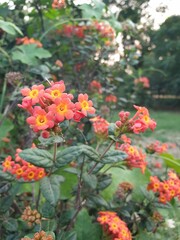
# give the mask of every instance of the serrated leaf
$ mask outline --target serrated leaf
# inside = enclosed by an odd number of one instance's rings
[[[64,166],[73,161],[77,159],[82,152],[82,149],[78,146],[71,146],[73,147],[69,147],[61,151],[57,152],[55,165],[57,166],[55,167],[60,167]]]
[[[112,178],[111,175],[103,175],[98,178],[97,189],[99,190],[103,190],[108,187],[111,183],[112,182]]]
[[[75,231],[66,232],[62,231],[61,232],[57,237],[57,240],[77,240],[77,235]]]
[[[42,217],[49,218],[53,218],[54,217],[56,212],[55,211],[55,207],[53,207],[47,200],[43,205],[41,211],[42,215],[44,216]]]
[[[56,175],[52,175],[49,177],[44,177],[40,182],[40,188],[44,197],[52,206],[56,206],[57,203],[60,198],[60,182],[62,182],[62,176]]]
[[[95,196],[91,195],[88,197],[88,200],[93,201],[91,202],[95,203],[96,207],[106,207],[107,208],[108,207],[108,203],[106,201],[102,196],[98,195]]]
[[[82,145],[80,146],[82,150],[82,151],[86,156],[94,161],[98,161],[99,157],[99,153],[93,148],[87,145]]]
[[[91,175],[86,172],[85,173],[84,172],[82,176],[85,186],[86,186],[92,189],[96,189],[97,183],[97,177],[95,175]]]
[[[38,65],[38,59],[48,58],[51,57],[51,53],[48,51],[42,48],[38,48],[35,44],[31,44],[27,45],[22,45],[14,48],[14,51],[12,53],[12,59],[14,60],[18,60],[25,64],[33,66],[34,65]]]
[[[117,163],[126,159],[127,157],[126,153],[118,150],[109,150],[102,159],[101,162],[104,164],[110,164]]]
[[[28,148],[30,149],[26,149],[19,153],[19,156],[23,159],[37,166],[45,168],[48,168],[53,166],[53,158],[52,154],[45,150],[36,148]]]

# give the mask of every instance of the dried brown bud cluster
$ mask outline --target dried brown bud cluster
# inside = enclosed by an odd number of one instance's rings
[[[127,196],[127,194],[131,193],[131,192],[133,189],[133,185],[131,183],[127,182],[124,182],[120,183],[116,192],[116,196],[119,198],[123,198]]]
[[[7,83],[13,84],[11,85],[16,85],[23,77],[23,75],[19,72],[8,72],[5,76],[5,80],[9,82]]]
[[[156,212],[153,212],[153,216],[152,217],[154,221],[159,222],[163,221],[163,217],[158,211],[154,211]]]
[[[30,206],[27,206],[23,212],[22,216],[21,217],[23,220],[27,222],[28,226],[30,226],[30,227],[34,224],[40,224],[41,220],[41,216],[39,212],[36,210],[32,210]]]
[[[42,231],[35,233],[33,237],[34,238],[27,238],[29,237],[21,238],[21,240],[53,240],[54,239],[52,235],[48,234],[50,235],[46,234],[46,232]]]

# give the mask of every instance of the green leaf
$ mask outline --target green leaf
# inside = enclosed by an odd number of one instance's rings
[[[23,159],[37,166],[45,168],[48,168],[53,166],[53,158],[52,154],[45,150],[36,148],[28,148],[30,149],[26,149],[21,152],[20,152],[19,156]]]
[[[55,215],[55,207],[53,207],[47,200],[43,205],[41,211],[41,212],[43,216],[43,217],[48,218],[53,218]]]
[[[62,231],[61,232],[57,237],[57,240],[77,240],[77,235],[75,231],[66,232]]]
[[[89,158],[94,161],[98,161],[99,157],[100,157],[98,152],[93,148],[87,145],[81,145],[80,148],[81,148],[83,153]]]
[[[91,175],[86,172],[85,173],[84,172],[82,176],[85,186],[86,186],[92,189],[96,189],[97,183],[97,177],[95,175]]]
[[[69,147],[61,151],[57,152],[55,165],[57,166],[55,167],[60,167],[64,166],[73,161],[77,159],[82,152],[82,149],[78,146],[71,146],[73,147]]]
[[[101,162],[101,163],[106,164],[110,164],[117,163],[126,159],[127,157],[126,153],[118,150],[109,150],[102,159]]]
[[[51,57],[51,53],[48,51],[42,48],[38,48],[35,44],[30,44],[28,45],[22,45],[14,48],[14,51],[12,53],[12,59],[14,60],[18,60],[25,64],[30,65],[38,65],[38,59],[48,58]]]
[[[7,119],[2,119],[2,115],[0,115],[0,140],[1,142],[2,138],[6,137],[9,132],[14,128],[14,126],[11,120],[10,120],[6,118]]]
[[[61,177],[63,176],[56,175],[52,175],[49,177],[44,177],[40,182],[40,188],[42,192],[42,194],[45,198],[52,206],[56,206],[57,203],[60,198],[60,182],[61,182],[65,179]]]
[[[103,207],[108,208],[108,204],[104,198],[102,196],[98,195],[93,195],[95,196],[91,195],[88,197],[88,201],[93,202],[93,206],[94,204],[96,205],[92,207],[98,208],[96,207]]]
[[[167,166],[173,169],[178,173],[180,173],[180,159],[175,159],[173,155],[166,153],[162,153],[160,156],[162,157],[166,165]]]
[[[64,141],[64,139],[62,137],[58,136],[53,136],[49,138],[44,138],[41,136],[37,139],[39,140],[41,145],[46,146],[50,145],[54,143],[60,143]]]
[[[128,182],[132,184],[133,186],[132,198],[136,201],[139,202],[143,200],[145,198],[143,194],[142,193],[141,187],[144,186],[146,186],[149,182],[150,174],[148,170],[147,169],[143,175],[140,170],[141,169],[134,168],[136,169],[128,170],[123,170],[119,168],[112,168],[108,170],[107,173],[110,173],[112,176],[112,181],[111,185],[104,190],[101,194],[103,195],[106,200],[111,200],[113,197],[118,188],[118,185],[123,182]]]
[[[18,32],[20,35],[24,35],[23,34],[19,28],[14,24],[10,22],[6,21],[0,20],[0,28],[2,29],[9,34],[14,35],[16,35]]]
[[[95,223],[92,223],[91,217],[89,215],[86,209],[82,209],[79,213],[77,217],[77,219],[75,225],[75,230],[77,233],[77,239],[80,240],[84,240],[84,239],[88,240],[92,240],[92,236],[96,238],[93,239],[100,240],[101,238],[101,229],[99,225]]]
[[[110,174],[108,175],[102,175],[99,177],[98,178],[97,189],[99,190],[103,190],[109,186],[112,182],[112,178]]]
[[[2,165],[0,165],[0,179],[9,180],[13,180],[14,178],[14,176],[8,172],[4,172],[3,169]]]
[[[83,18],[91,18],[95,17],[96,19],[100,19],[103,13],[103,8],[104,10],[105,5],[102,0],[93,0],[92,2],[92,6],[91,4],[83,4],[80,6],[79,7],[82,11]]]
[[[13,218],[10,218],[4,221],[3,222],[3,226],[6,230],[10,232],[14,232],[17,231],[18,227],[18,225],[17,220]]]

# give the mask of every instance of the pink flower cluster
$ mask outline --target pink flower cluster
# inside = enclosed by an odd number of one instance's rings
[[[27,122],[33,130],[34,132],[43,131],[41,130],[51,129],[55,127],[60,123],[67,119],[67,121],[71,119],[78,122],[89,113],[90,114],[95,114],[95,109],[91,100],[88,100],[88,94],[78,94],[78,101],[74,103],[72,101],[74,97],[72,94],[65,93],[65,85],[62,80],[58,82],[51,82],[51,86],[45,89],[44,85],[40,84],[41,85],[35,85],[30,88],[27,87],[21,90],[21,92],[24,97],[22,101],[22,104],[18,104],[19,107],[25,109],[31,116],[27,118]]]
[[[148,78],[146,77],[141,77],[139,78],[134,80],[134,84],[137,85],[141,85],[145,88],[149,88],[150,87],[150,83]]]
[[[107,138],[108,136],[108,129],[109,123],[103,118],[99,116],[95,117],[90,119],[90,120],[92,123],[94,130],[94,131],[98,137],[103,138]]]
[[[160,154],[166,152],[168,148],[168,144],[166,143],[162,143],[158,141],[154,141],[156,142],[152,143],[146,147],[146,152],[151,154],[156,153]]]
[[[121,111],[119,114],[120,120],[118,121],[116,121],[116,125],[119,130],[123,133],[132,132],[136,134],[142,133],[146,131],[148,129],[154,130],[156,126],[156,122],[152,119],[150,118],[148,109],[147,108],[134,105],[134,106],[137,111],[134,116],[130,119],[129,120],[130,112]]]
[[[4,173],[5,172],[7,171],[14,175],[18,179],[22,179],[26,181],[30,181],[34,180],[37,181],[43,178],[46,174],[45,170],[30,163],[29,163],[21,158],[20,158],[19,154],[22,150],[18,148],[17,150],[16,148],[15,160],[13,160],[11,156],[7,156],[2,164],[3,168]],[[33,148],[35,147],[34,145]]]

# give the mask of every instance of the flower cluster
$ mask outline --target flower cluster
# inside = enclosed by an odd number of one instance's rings
[[[101,83],[96,80],[95,80],[91,81],[91,83],[89,84],[89,88],[92,92],[101,94],[102,92],[102,87]]]
[[[64,7],[65,7],[65,0],[53,0],[52,7],[52,8],[56,9],[60,9]]]
[[[90,119],[90,120],[92,123],[94,130],[95,134],[100,138],[107,138],[108,134],[108,129],[109,123],[103,118],[99,116],[95,117]]]
[[[101,37],[106,38],[112,41],[115,37],[115,30],[106,22],[102,22],[94,21],[88,25],[82,25],[74,24],[76,25],[70,24],[65,24],[61,29],[57,30],[57,33],[61,34],[67,37],[70,37],[75,36],[79,38],[84,38],[85,36],[85,31],[96,31]]]
[[[108,102],[113,103],[111,102],[116,103],[117,101],[117,97],[115,95],[109,94],[111,95],[106,96],[105,101]]]
[[[22,179],[26,181],[30,181],[34,180],[37,181],[43,178],[46,174],[44,168],[37,167],[34,165],[30,163],[29,163],[21,158],[20,159],[19,153],[23,150],[19,149],[16,149],[15,160],[13,160],[11,156],[7,156],[2,164],[3,168],[4,173],[5,172],[7,171],[14,175],[17,179]]]
[[[126,142],[122,144],[116,143],[116,149],[119,150],[123,151],[127,154],[127,158],[125,160],[126,164],[130,169],[133,168],[140,168],[143,174],[146,168],[147,162],[145,161],[146,155],[142,153],[142,151],[137,149],[137,147],[135,146],[133,146]]]
[[[34,44],[38,45],[36,46],[41,48],[43,46],[41,42],[37,40],[36,40],[33,38],[23,37],[25,38],[18,38],[16,39],[16,43],[17,45],[21,44],[25,45]]]
[[[32,227],[33,224],[40,224],[41,222],[41,216],[39,212],[35,209],[36,210],[32,210],[30,206],[27,206],[23,212],[21,216],[22,220],[26,221],[29,227]]]
[[[146,77],[141,77],[139,78],[134,80],[134,84],[137,85],[141,85],[145,88],[149,88],[150,87],[150,83],[148,78]]]
[[[168,148],[168,144],[166,143],[162,143],[158,141],[154,141],[156,142],[152,143],[146,147],[146,152],[151,154],[156,153],[160,154],[166,152]]]
[[[108,211],[102,211],[97,214],[99,214],[99,218],[98,216],[97,220],[103,227],[104,232],[109,236],[110,236],[112,240],[131,240],[132,238],[131,234],[128,228],[127,227],[126,223],[120,219],[117,215],[117,213]]]
[[[166,204],[167,202],[171,201],[172,198],[177,197],[180,201],[180,180],[177,175],[173,172],[172,171],[168,173],[169,178],[168,179],[164,181],[160,181],[157,176],[151,176],[150,178],[150,182],[147,187],[148,190],[152,190],[154,192],[158,194],[159,198],[159,202]]]
[[[34,238],[25,237],[20,239],[23,240],[53,240],[54,239],[53,236],[43,231],[39,231],[41,232],[36,232],[33,237]]]
[[[134,116],[130,119],[129,120],[130,112],[121,111],[119,114],[120,120],[118,121],[116,121],[116,125],[120,132],[124,133],[131,132],[132,132],[136,134],[142,133],[146,131],[148,129],[154,130],[156,126],[156,122],[152,119],[150,118],[148,109],[147,108],[134,105],[134,106],[137,111]]]
[[[21,92],[24,97],[21,104],[17,105],[29,112],[31,116],[27,118],[27,122],[33,130],[35,132],[53,129],[57,127],[59,123],[63,122],[65,120],[69,120],[73,119],[74,121],[78,122],[89,113],[90,114],[95,114],[95,109],[91,100],[88,100],[88,94],[78,94],[78,101],[74,103],[72,101],[74,97],[72,94],[65,93],[65,85],[62,80],[58,82],[51,82],[50,87],[46,88],[41,84],[32,86],[32,88],[27,87],[21,90]]]

